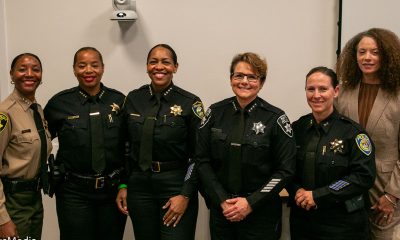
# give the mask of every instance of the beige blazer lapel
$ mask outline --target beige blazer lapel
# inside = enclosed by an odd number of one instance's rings
[[[349,99],[349,113],[348,117],[359,123],[358,105],[358,98],[360,85],[358,85],[355,89],[354,91],[349,91],[350,94]]]
[[[387,106],[389,102],[390,98],[386,92],[382,91],[382,89],[379,89],[370,114],[368,120],[366,128],[367,132],[368,132],[372,135],[377,124]]]

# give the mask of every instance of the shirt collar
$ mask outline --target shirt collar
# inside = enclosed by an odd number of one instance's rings
[[[174,85],[172,81],[171,83],[165,90],[160,93],[160,97],[163,98],[168,101],[170,98],[171,94],[170,94],[172,89],[176,87]],[[151,100],[156,94],[152,86],[151,85],[150,83],[148,86],[148,90],[150,97]]]
[[[81,102],[82,105],[86,103],[90,98],[90,95],[84,90],[82,88],[78,86],[78,92],[79,98]],[[103,99],[104,95],[106,92],[102,83],[100,83],[100,91],[96,96],[99,102],[101,102]]]
[[[259,105],[258,97],[256,98],[244,108],[244,111],[248,113],[250,115]],[[234,113],[239,112],[241,108],[236,98],[237,97],[233,97],[232,102],[232,106],[234,110]]]
[[[320,123],[318,125],[316,121],[313,116],[310,120],[308,127],[310,129],[311,127],[318,128],[322,129],[322,130],[325,134],[328,133],[331,128],[332,124],[334,120],[339,118],[339,115],[336,109],[334,109],[334,111],[325,119]]]
[[[32,102],[32,101],[28,99],[23,96],[22,95],[17,89],[14,89],[13,93],[12,94],[17,103],[21,105],[21,106],[24,110],[25,111],[31,107],[29,106],[33,103],[36,103],[36,100]]]

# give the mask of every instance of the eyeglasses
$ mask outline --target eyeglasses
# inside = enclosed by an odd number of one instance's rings
[[[233,80],[242,81],[243,81],[245,77],[246,77],[246,78],[249,83],[253,83],[257,82],[260,78],[261,77],[255,74],[251,74],[237,73],[233,73],[231,76]]]

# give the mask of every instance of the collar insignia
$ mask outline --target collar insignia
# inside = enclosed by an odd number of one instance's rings
[[[255,123],[253,123],[253,127],[252,130],[254,130],[256,134],[264,133],[265,125],[264,125],[260,122],[262,121]]]
[[[181,107],[182,106],[179,106],[175,104],[174,106],[170,107],[171,111],[170,113],[171,113],[175,116],[181,115],[182,111],[183,111]]]
[[[115,112],[117,114],[118,113],[120,109],[119,105],[115,104],[117,103],[112,103],[114,104],[110,105],[112,109],[112,112]]]
[[[335,153],[340,152],[338,153],[343,153],[344,148],[343,141],[344,140],[340,140],[336,139],[334,141],[330,142],[330,149]]]

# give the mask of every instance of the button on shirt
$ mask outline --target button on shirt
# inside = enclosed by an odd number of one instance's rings
[[[192,170],[194,166],[189,166],[189,160],[193,157],[196,140],[196,131],[204,114],[203,105],[198,97],[184,90],[173,84],[160,94],[160,106],[154,128],[153,151],[153,155],[152,160],[162,162],[174,162],[179,161],[188,166],[188,173],[185,180],[181,194],[188,196],[197,190],[195,177],[192,175],[196,173]],[[139,158],[140,143],[145,119],[145,115],[157,100],[154,92],[150,85],[145,85],[140,88],[132,91],[127,95],[126,108],[129,130],[129,136],[132,150],[131,153],[131,160],[134,166],[137,166]]]
[[[311,137],[319,127],[320,138],[315,150],[315,188],[305,190],[312,190],[314,200],[319,209],[326,208],[332,208],[336,206],[344,207],[344,201],[361,194],[366,194],[369,188],[372,187],[375,177],[375,156],[373,144],[364,130],[355,122],[339,114],[335,110],[330,116],[318,125],[311,114],[302,117],[297,121],[293,123],[295,137],[298,146],[297,157],[297,169],[296,176],[293,182],[293,189],[290,191],[293,196],[299,188],[303,187],[303,171],[306,158],[307,145]]]
[[[44,110],[45,116],[48,121],[50,131],[53,138],[58,137],[59,145],[59,149],[57,155],[57,161],[63,163],[67,172],[72,172],[85,175],[92,175],[97,174],[92,170],[91,149],[90,116],[89,117],[90,108],[89,95],[83,90],[77,87],[60,92],[50,99]],[[103,122],[106,167],[104,173],[109,173],[118,168],[124,165],[124,159],[126,136],[125,124],[122,122],[123,116],[122,112],[125,99],[124,95],[118,91],[101,85],[101,90],[98,97],[101,118]]]
[[[0,141],[1,177],[27,179],[31,179],[37,176],[40,169],[40,159],[41,143],[39,135],[37,131],[33,116],[33,111],[30,109],[31,101],[25,98],[15,89],[13,93],[0,103]],[[0,225],[10,220],[4,204],[5,198],[3,191],[0,191]],[[43,110],[39,104],[38,109],[43,121],[47,138],[47,158],[50,154],[52,149],[50,134],[47,128],[47,124],[43,117]]]
[[[291,178],[295,169],[295,143],[290,123],[284,112],[258,97],[245,107],[245,127],[241,147],[242,187],[239,193],[230,193],[227,189],[228,180],[226,171],[229,164],[229,151],[231,143],[230,139],[232,131],[238,124],[235,120],[240,112],[240,108],[234,96],[210,106],[199,130],[198,148],[196,152],[196,159],[201,179],[211,200],[218,205],[235,194],[245,196],[253,209],[270,197],[277,198],[279,193]]]

